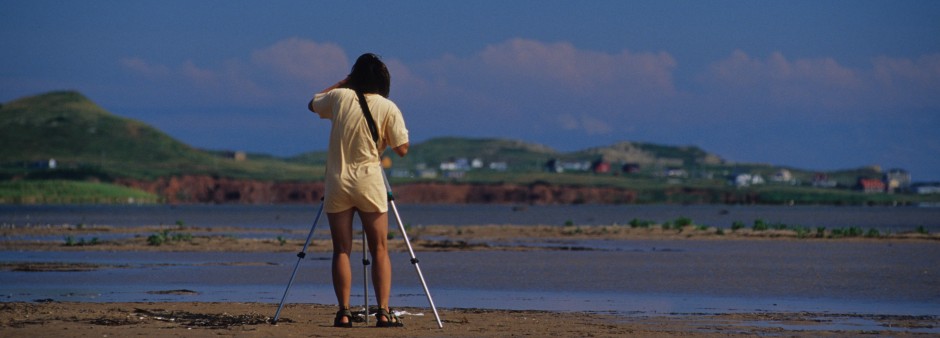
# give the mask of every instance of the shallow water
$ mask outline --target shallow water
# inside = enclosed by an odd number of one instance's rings
[[[564,311],[585,311],[633,315],[688,313],[772,312],[803,312],[940,316],[940,268],[935,263],[940,254],[940,245],[928,242],[770,241],[608,241],[605,246],[613,249],[592,251],[462,252],[419,252],[420,265],[438,308],[534,309]],[[26,272],[0,271],[0,301],[30,301],[42,299],[100,302],[149,301],[227,301],[272,303],[272,312],[280,300],[297,258],[290,253],[69,252],[28,252],[0,251],[0,262],[77,262],[107,265],[99,270],[79,272]],[[300,262],[301,268],[288,297],[288,303],[335,303],[329,277],[329,253],[312,253]],[[407,253],[392,253],[394,273],[392,305],[426,307],[428,303]],[[353,304],[362,303],[362,268],[354,256]],[[191,290],[196,294],[156,294],[152,291]],[[574,245],[590,247],[588,242]]]
[[[940,244],[932,242],[744,240],[647,240],[627,241],[594,239],[523,243],[547,251],[417,252],[421,267],[437,307],[598,312],[632,316],[772,312],[802,312],[850,315],[831,324],[878,329],[874,324],[851,314],[940,316],[940,266]],[[267,304],[274,313],[298,258],[292,253],[52,252],[0,251],[0,263],[45,262],[86,263],[103,265],[98,270],[74,272],[21,272],[0,269],[0,302],[45,300],[99,302],[258,302]],[[399,205],[403,220],[410,225],[450,224],[587,225],[627,224],[633,218],[661,222],[689,216],[695,223],[728,228],[736,220],[749,225],[756,219],[789,225],[876,228],[883,232],[911,231],[920,225],[932,232],[940,231],[940,208],[896,207],[766,206],[670,206],[658,205],[624,206],[600,205],[556,206],[464,205]],[[285,238],[304,240],[318,206],[188,205],[184,206],[0,206],[0,224],[6,226],[79,224],[124,227],[181,224],[209,228],[218,226],[281,229]],[[309,253],[304,261],[286,302],[335,304],[329,277],[329,253]],[[391,253],[394,270],[392,305],[428,309],[428,301],[406,253]],[[354,254],[353,304],[363,303],[362,267]],[[63,241],[59,236],[12,237],[0,240]],[[109,240],[129,234],[84,234],[83,239]],[[273,236],[235,230],[224,235],[240,237]],[[767,326],[789,325],[768,321]],[[193,292],[164,293],[175,289]]]

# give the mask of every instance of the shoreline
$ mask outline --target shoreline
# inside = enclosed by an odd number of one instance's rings
[[[312,304],[286,304],[276,325],[270,322],[278,304],[254,303],[204,303],[188,302],[166,303],[92,303],[46,302],[41,303],[0,303],[0,336],[8,337],[23,336],[176,336],[198,337],[220,336],[279,336],[350,337],[379,334],[390,337],[501,337],[517,335],[538,336],[650,337],[669,336],[712,337],[771,335],[818,337],[832,337],[868,335],[915,336],[940,333],[940,318],[933,316],[858,315],[802,312],[767,312],[720,314],[673,313],[653,316],[622,316],[599,313],[517,310],[439,309],[444,328],[439,328],[429,308],[397,308],[406,326],[399,328],[379,328],[357,321],[351,329],[331,327],[331,321],[335,311],[335,306]]]

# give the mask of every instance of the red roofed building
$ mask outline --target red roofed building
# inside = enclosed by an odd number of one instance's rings
[[[880,193],[885,192],[886,186],[884,182],[878,179],[866,178],[859,178],[858,185],[861,190],[866,193]]]

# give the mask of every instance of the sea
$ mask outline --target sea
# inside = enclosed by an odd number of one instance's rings
[[[408,252],[391,252],[394,273],[392,304],[427,310],[410,314],[431,316],[430,299],[440,308],[468,308],[596,312],[633,316],[750,312],[807,312],[837,314],[940,316],[940,243],[930,240],[898,241],[870,240],[592,240],[553,241],[551,250],[501,251],[416,252],[417,264],[412,264]],[[23,301],[136,302],[256,302],[274,312],[279,302],[335,304],[330,278],[330,253],[312,253],[300,258],[294,253],[34,251],[0,250],[0,263],[49,262],[100,264],[102,268],[85,271],[36,272],[0,270],[0,302]],[[598,225],[627,224],[634,219],[663,222],[685,217],[697,224],[728,228],[736,221],[749,226],[756,220],[790,226],[877,229],[881,233],[940,231],[940,208],[902,206],[614,205],[398,205],[399,216],[409,226],[436,225]],[[291,237],[303,239],[319,209],[318,205],[0,205],[0,227],[75,225],[125,227],[161,225],[175,226],[283,229]],[[367,294],[365,273],[354,256],[353,303],[365,303]],[[30,240],[62,242],[62,238],[36,238]],[[0,243],[19,238],[15,234],[0,238]],[[296,279],[287,287],[294,268]]]

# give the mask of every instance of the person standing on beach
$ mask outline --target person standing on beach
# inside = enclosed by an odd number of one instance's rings
[[[386,66],[377,55],[369,53],[360,56],[353,65],[351,73],[344,79],[316,94],[308,105],[308,109],[322,118],[332,120],[326,168],[324,208],[328,217],[333,245],[332,266],[332,277],[339,308],[334,321],[334,327],[352,327],[349,305],[352,273],[350,263],[353,233],[352,226],[354,214],[358,214],[366,235],[373,264],[371,272],[374,289],[379,308],[376,314],[377,327],[401,326],[401,322],[388,308],[391,289],[391,266],[387,250],[388,215],[387,193],[380,162],[381,153],[389,146],[400,156],[405,156],[409,148],[408,134],[401,111],[388,97],[390,89],[390,75]],[[371,113],[374,122],[378,138],[374,143],[365,114]],[[363,111],[360,105],[360,98],[365,100],[369,111]]]

